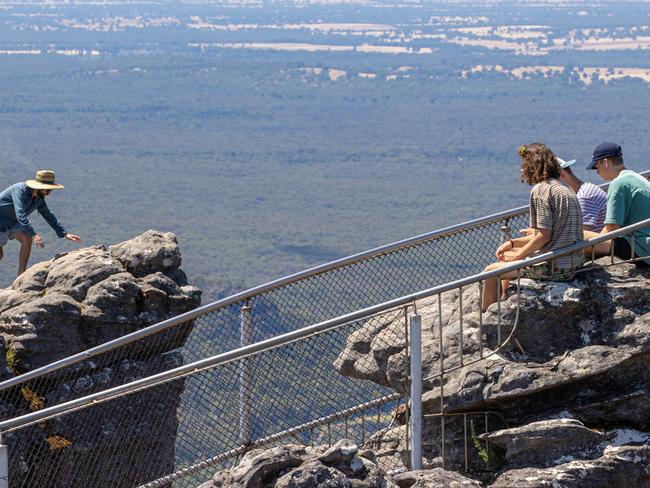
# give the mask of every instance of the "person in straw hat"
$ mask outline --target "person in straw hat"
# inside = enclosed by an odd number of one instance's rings
[[[3,256],[3,248],[9,239],[17,239],[21,245],[19,260],[18,276],[26,270],[31,251],[32,243],[39,247],[44,247],[44,242],[40,235],[36,233],[28,218],[31,213],[37,210],[46,221],[55,231],[58,237],[67,239],[77,243],[81,242],[80,237],[67,232],[47,206],[45,199],[54,189],[60,189],[65,187],[55,182],[55,172],[47,170],[41,170],[36,173],[36,178],[21,182],[12,185],[0,193],[0,260]]]

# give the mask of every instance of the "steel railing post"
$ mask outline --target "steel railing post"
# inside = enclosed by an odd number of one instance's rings
[[[9,488],[9,483],[8,460],[8,446],[3,444],[2,440],[2,436],[0,432],[0,488]]]
[[[251,443],[252,439],[252,411],[251,400],[252,376],[250,358],[243,358],[240,363],[239,408],[239,441],[241,445],[247,445]],[[252,309],[248,302],[241,308],[240,319],[240,343],[242,348],[252,344]]]
[[[422,436],[422,424],[423,420],[422,411],[422,365],[421,342],[421,317],[413,314],[410,318],[410,337],[411,341],[410,354],[410,367],[411,387],[410,391],[411,403],[411,469],[416,470],[422,469],[422,445],[423,441]]]

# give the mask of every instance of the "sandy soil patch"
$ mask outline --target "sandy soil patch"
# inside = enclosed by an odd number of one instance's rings
[[[533,55],[544,54],[535,43],[525,43],[502,40],[480,39],[471,39],[459,37],[450,39],[448,42],[464,46],[471,46],[484,47],[490,49],[494,49],[509,50],[513,51],[517,54],[524,54]]]
[[[467,78],[470,74],[481,73],[498,72],[516,79],[525,79],[535,76],[542,76],[548,78],[562,74],[566,71],[564,67],[555,65],[547,66],[538,65],[517,67],[509,70],[500,65],[476,65],[467,70],[461,71],[461,78]],[[572,74],[576,74],[581,82],[587,85],[592,84],[596,79],[607,83],[611,80],[624,78],[628,77],[641,79],[645,82],[650,83],[650,68],[624,68],[586,67],[581,69],[575,68],[572,70]]]
[[[279,27],[283,29],[294,30],[298,29],[305,30],[310,30],[326,32],[335,31],[354,31],[358,32],[373,31],[387,32],[396,30],[394,26],[386,24],[375,24],[353,23],[301,23],[299,24],[285,24]]]
[[[336,81],[342,78],[343,78],[347,77],[347,73],[345,70],[333,69],[330,68],[328,71],[328,76],[331,81]]]
[[[639,36],[635,39],[631,38],[623,38],[619,39],[607,38],[590,39],[583,42],[577,42],[570,46],[574,49],[582,51],[589,50],[596,51],[640,49],[650,49],[650,36]]]
[[[599,80],[607,83],[611,80],[620,79],[628,77],[641,79],[645,82],[650,83],[650,68],[643,69],[635,68],[602,68],[586,67],[580,75],[581,81],[588,85],[592,83],[594,77]]]
[[[470,24],[485,23],[490,21],[489,17],[479,16],[469,16],[465,17],[461,16],[432,16],[427,21],[426,25],[459,25],[457,24],[465,25]]]
[[[35,50],[0,50],[0,55],[37,55],[42,54],[42,51],[37,49],[33,49]]]
[[[374,36],[389,35],[395,31],[395,26],[384,24],[344,23],[307,23],[285,24],[229,23],[217,24],[206,21],[199,16],[190,16],[190,22],[186,26],[191,29],[200,30],[223,31],[237,31],[261,29],[284,30],[304,30],[315,31],[333,34],[369,35]]]
[[[322,68],[318,67],[307,67],[303,68],[299,68],[296,70],[307,74],[317,75],[321,75],[322,71]]]
[[[535,25],[504,25],[500,26],[489,26],[462,28],[453,29],[455,31],[480,37],[491,36],[496,36],[508,39],[522,39],[545,38],[547,35],[545,31],[549,29],[549,26]]]
[[[106,16],[100,19],[86,19],[82,21],[74,19],[63,19],[55,21],[59,24],[68,28],[81,30],[105,32],[116,31],[123,31],[130,28],[161,27],[175,25],[180,25],[180,20],[174,17],[146,18],[146,19],[141,16],[129,17],[112,17]]]
[[[197,47],[201,49],[212,48],[250,49],[286,51],[307,51],[311,52],[326,51],[332,51],[341,52],[354,50],[354,46],[344,45],[327,45],[300,43],[189,43],[188,47]]]

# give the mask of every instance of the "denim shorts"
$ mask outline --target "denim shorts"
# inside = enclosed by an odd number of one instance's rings
[[[2,247],[11,239],[15,239],[16,232],[23,231],[23,227],[18,224],[6,230],[0,232],[0,247]]]

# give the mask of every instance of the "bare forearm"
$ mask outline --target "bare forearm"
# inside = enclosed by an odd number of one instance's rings
[[[602,228],[601,234],[605,234],[611,232],[612,232],[621,228],[621,225],[617,224],[606,224],[603,229]]]
[[[523,236],[524,237],[515,238],[511,239],[512,244],[513,248],[522,248],[530,242],[535,236],[536,235],[531,233],[531,234]]]
[[[545,234],[547,233],[539,232],[534,235],[519,249],[517,251],[519,258],[523,258],[528,256],[535,252],[541,250],[549,241],[551,237]]]

